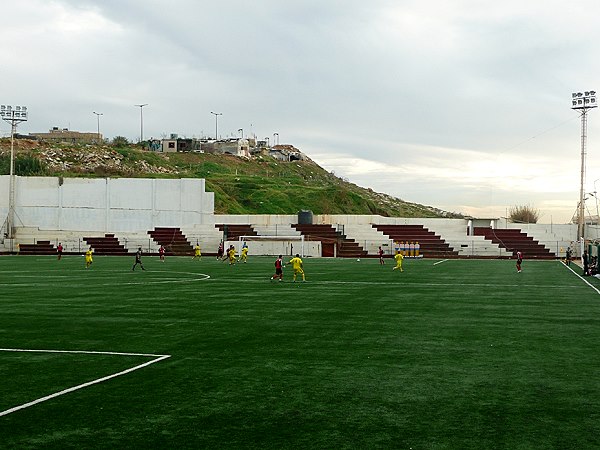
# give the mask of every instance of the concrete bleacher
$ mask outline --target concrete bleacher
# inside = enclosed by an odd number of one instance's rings
[[[358,258],[367,256],[368,253],[355,241],[336,229],[332,225],[322,224],[293,224],[292,226],[309,240],[317,240],[322,242],[322,256],[333,256]]]
[[[114,256],[118,255],[121,256],[129,254],[128,249],[124,245],[120,243],[118,238],[113,234],[107,233],[103,236],[97,237],[83,237],[83,239],[86,243],[88,247],[92,247],[95,255],[110,255]]]
[[[51,255],[57,254],[57,250],[55,246],[49,242],[51,241],[38,240],[35,244],[20,244],[19,249],[19,254],[28,255]]]
[[[170,256],[179,255],[177,256],[194,255],[194,249],[192,245],[178,227],[155,227],[154,229],[147,232],[158,246],[162,245],[166,249],[165,254]]]
[[[394,254],[393,242],[388,236],[370,226],[355,224],[346,224],[342,226],[344,234],[355,241],[366,251],[368,255],[374,256],[378,256],[378,251],[380,245],[385,254],[390,256]]]
[[[547,248],[532,237],[523,232],[519,229],[511,228],[498,228],[494,229],[490,227],[475,227],[474,230],[475,235],[482,236],[504,248],[514,256],[516,255],[517,251],[521,251],[526,258],[543,259],[553,259],[557,256]]]
[[[186,240],[186,254],[198,241],[204,254],[215,254],[220,242],[225,239],[224,230],[226,224],[229,237],[227,243],[236,244],[241,236],[251,236],[284,237],[305,235],[306,252],[312,256],[333,256],[352,257],[377,256],[379,245],[383,248],[386,255],[392,255],[394,247],[393,241],[418,242],[425,257],[477,257],[506,258],[513,257],[514,250],[517,246],[527,258],[556,258],[562,256],[568,246],[574,247],[576,227],[570,225],[518,224],[492,221],[487,232],[471,233],[466,220],[454,219],[435,219],[395,218],[376,216],[314,216],[314,222],[310,231],[301,233],[297,227],[297,216],[251,215],[247,216],[214,216],[214,221],[177,227],[155,227],[152,231],[177,229]],[[90,244],[83,238],[107,239],[107,233],[112,244],[119,243],[111,249],[106,247],[105,243],[94,241],[91,246],[103,247],[95,254],[133,254],[140,246],[145,253],[156,254],[161,243],[167,248],[173,239],[169,236],[156,240],[145,230],[137,232],[125,232],[45,230],[33,227],[17,227],[15,239],[5,239],[0,242],[0,252],[11,253],[16,253],[20,246],[26,253],[48,254],[51,247],[54,254],[59,241],[64,246],[64,254],[82,254]],[[254,247],[268,254],[269,241],[265,240]],[[494,240],[493,234],[503,237],[503,233],[520,237],[514,243],[510,236]],[[600,230],[594,230],[595,234],[600,234]]]
[[[420,247],[420,254],[425,257],[441,257],[445,258],[458,256],[458,252],[451,247],[447,242],[438,235],[421,225],[413,224],[373,224],[372,227],[388,236],[395,242],[406,242],[419,243]]]
[[[257,236],[258,234],[254,229],[251,224],[215,224],[215,227],[224,234],[224,240],[233,241],[238,240],[242,236]]]

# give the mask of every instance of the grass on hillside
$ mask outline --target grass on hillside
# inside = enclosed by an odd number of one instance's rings
[[[459,214],[448,213],[432,207],[412,203],[358,186],[329,172],[310,160],[283,162],[268,156],[256,156],[250,159],[229,155],[188,152],[166,153],[142,150],[139,145],[94,145],[58,144],[28,140],[17,140],[15,147],[15,174],[20,176],[101,177],[188,178],[205,178],[208,191],[215,193],[215,213],[220,214],[295,214],[302,209],[310,209],[316,214],[374,214],[397,217],[463,217]],[[10,166],[9,139],[0,139],[0,174],[8,174]]]
[[[168,359],[0,417],[1,446],[8,448],[422,448],[590,448],[600,446],[600,309],[599,280],[589,279],[595,289],[557,261],[525,261],[523,274],[516,274],[513,261],[485,260],[405,260],[405,272],[392,271],[391,261],[381,267],[376,260],[305,259],[307,283],[291,283],[289,265],[283,283],[270,281],[274,258],[255,258],[232,267],[207,256],[198,262],[189,258],[143,259],[147,270],[131,272],[131,258],[96,257],[92,268],[84,270],[82,257],[0,257],[0,289],[2,293],[0,348],[9,349],[97,351],[170,355]],[[0,351],[0,374],[3,378],[0,411],[143,364],[150,357],[75,353],[24,353]]]

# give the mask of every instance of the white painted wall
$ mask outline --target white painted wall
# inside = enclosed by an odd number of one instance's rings
[[[44,230],[66,230],[120,232],[137,232],[150,230],[157,226],[182,226],[208,223],[212,223],[214,211],[214,194],[205,192],[205,179],[162,179],[106,178],[95,179],[46,177],[16,177],[15,190],[15,227],[37,227]],[[0,196],[0,217],[6,217],[8,213],[9,176],[0,176],[0,192],[7,194]]]

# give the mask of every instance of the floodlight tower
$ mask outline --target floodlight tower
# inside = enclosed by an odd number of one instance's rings
[[[7,222],[7,236],[10,240],[14,238],[14,231],[15,187],[14,160],[14,137],[17,125],[22,122],[27,121],[28,115],[27,106],[22,106],[0,105],[0,117],[5,121],[11,125],[11,143],[10,166],[9,191],[9,208]]]
[[[140,143],[143,142],[143,107],[148,106],[148,104],[137,104],[133,106],[135,106],[140,108]]]
[[[99,113],[95,111],[93,111],[93,115],[94,113],[97,117],[97,138],[99,143],[101,141],[100,136],[100,116],[104,115],[102,114],[104,113]]]
[[[585,169],[586,144],[587,136],[587,114],[590,109],[597,107],[596,95],[596,91],[586,91],[580,92],[572,93],[572,109],[575,110],[581,111],[581,163],[580,186],[580,196],[578,218],[578,240],[580,240],[582,249],[583,251],[584,239],[584,218],[585,214],[584,193]]]
[[[215,141],[218,141],[218,116],[223,115],[222,113],[216,113],[211,111],[211,114],[215,115]]]

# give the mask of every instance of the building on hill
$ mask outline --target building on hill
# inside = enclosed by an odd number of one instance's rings
[[[171,139],[163,139],[161,149],[162,147],[162,152],[202,152],[201,145],[202,145],[201,141],[197,139],[185,138],[180,138],[175,135],[171,135]]]
[[[238,138],[231,138],[215,141],[207,141],[202,143],[202,150],[204,153],[223,154],[230,154],[235,156],[249,158],[250,156],[250,148],[248,139]]]
[[[172,134],[169,139],[161,139],[161,146],[154,146],[149,148],[164,152],[197,152],[213,154],[230,154],[238,157],[249,158],[252,156],[270,156],[280,161],[285,162],[303,160],[308,159],[301,151],[291,145],[282,145],[270,146],[267,141],[258,141],[253,138],[229,138],[220,140],[179,138],[176,134]]]
[[[276,145],[269,149],[269,155],[272,157],[281,161],[292,161],[305,160],[306,158],[304,154],[298,149],[291,145]]]
[[[63,142],[78,144],[95,144],[103,141],[103,137],[101,133],[71,131],[67,128],[54,127],[46,133],[43,132],[31,133],[34,138],[43,141],[58,143]]]

